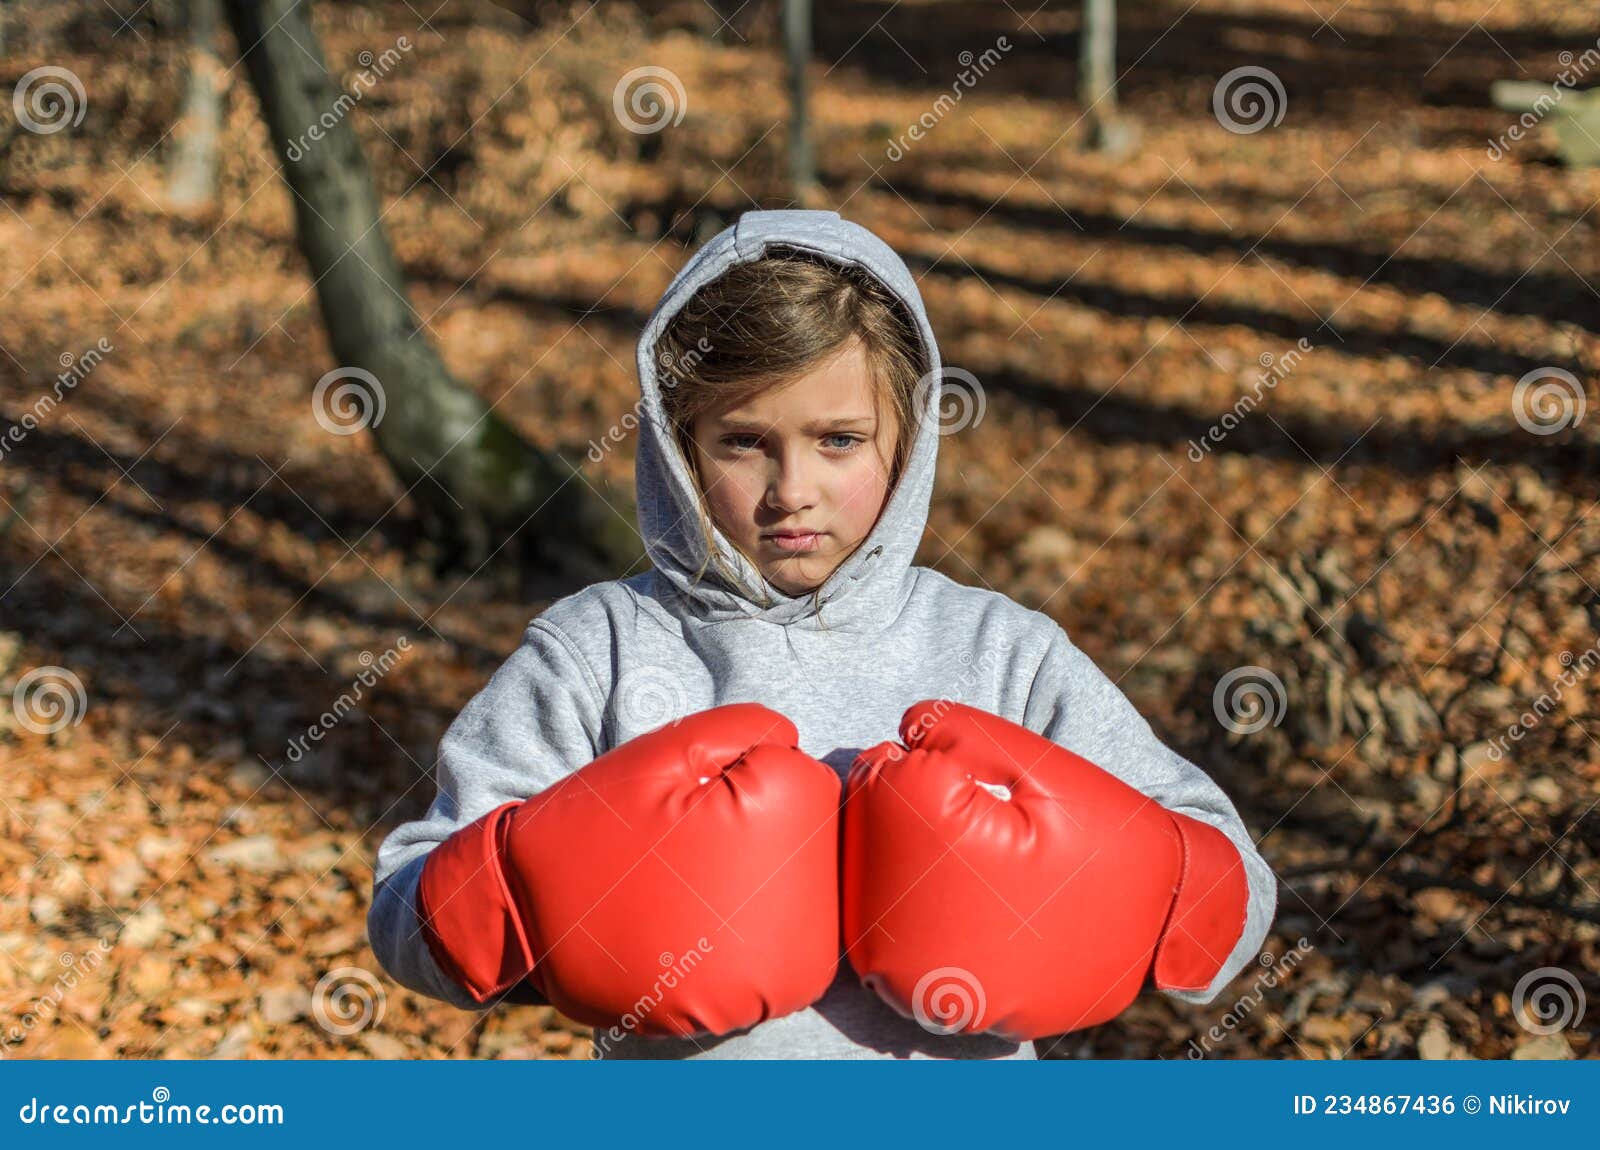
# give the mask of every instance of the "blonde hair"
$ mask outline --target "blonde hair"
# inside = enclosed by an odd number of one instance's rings
[[[799,249],[774,244],[761,259],[735,265],[696,292],[665,328],[655,347],[663,407],[698,487],[697,510],[708,556],[695,579],[699,580],[714,561],[732,586],[737,581],[715,549],[713,527],[691,434],[695,419],[705,411],[742,403],[774,387],[786,385],[859,340],[872,378],[874,406],[880,414],[887,404],[899,421],[887,491],[892,495],[915,443],[919,420],[914,397],[928,366],[918,327],[901,300],[877,278],[859,267],[842,265]],[[820,583],[813,593],[813,607],[820,612]]]

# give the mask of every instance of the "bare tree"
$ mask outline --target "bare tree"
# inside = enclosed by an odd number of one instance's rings
[[[1089,121],[1088,143],[1091,148],[1117,154],[1131,149],[1137,140],[1137,130],[1119,113],[1116,86],[1116,0],[1083,0],[1080,40],[1080,70],[1079,97]]]
[[[415,502],[426,536],[438,546],[437,567],[475,569],[493,557],[510,555],[525,572],[536,562],[581,578],[605,577],[638,558],[641,549],[629,501],[561,456],[533,449],[478,396],[452,379],[417,321],[384,229],[366,162],[347,117],[328,116],[340,95],[327,73],[306,0],[227,0],[226,10],[293,198],[299,245],[310,266],[326,331],[348,383],[366,391],[370,411],[381,404],[384,415],[368,425],[388,466]],[[314,122],[325,126],[320,138],[306,145],[303,138]]]
[[[808,70],[812,54],[812,0],[782,0],[783,41],[787,65],[790,105],[789,155],[792,193],[797,203],[804,204],[813,197],[818,187],[810,132]]]
[[[187,29],[189,40],[187,89],[179,126],[175,133],[176,149],[172,165],[168,197],[174,207],[187,208],[210,202],[215,194],[218,142],[221,130],[221,94],[224,71],[216,49],[217,0],[186,0]]]

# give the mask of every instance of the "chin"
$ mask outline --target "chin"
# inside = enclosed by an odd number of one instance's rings
[[[798,597],[809,594],[818,588],[824,580],[806,581],[799,583],[787,580],[777,580],[769,577],[768,581],[781,592],[791,597]]]
[[[792,570],[786,571],[769,571],[764,573],[769,583],[785,594],[794,597],[811,593],[823,584],[832,572],[833,566],[816,575],[800,573]]]

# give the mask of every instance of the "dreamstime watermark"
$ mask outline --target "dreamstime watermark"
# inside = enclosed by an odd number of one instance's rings
[[[980,980],[971,971],[955,966],[934,968],[921,976],[913,988],[912,1001],[913,1018],[926,1030],[937,1035],[951,1035],[976,1026],[986,1011],[986,995]]]
[[[340,367],[325,373],[314,387],[312,397],[313,414],[319,425],[332,434],[344,436],[378,426],[386,412],[386,395],[380,382],[372,372],[356,367]]]
[[[907,154],[909,143],[915,143],[931,132],[977,82],[993,68],[1012,47],[1007,37],[1001,34],[993,45],[976,56],[969,50],[960,51],[957,58],[962,70],[958,72],[949,92],[940,95],[929,110],[925,112],[897,138],[891,142],[886,150],[886,159],[896,163]]]
[[[595,1031],[590,1052],[590,1058],[597,1059],[613,1044],[622,1040],[625,1034],[636,1031],[666,997],[666,992],[676,988],[682,979],[694,971],[714,946],[702,935],[683,955],[675,957],[671,952],[663,952],[658,959],[660,970],[648,990],[643,992],[617,1022],[603,1032]]]
[[[87,701],[84,685],[77,675],[67,668],[52,665],[31,669],[18,680],[13,691],[13,713],[19,725],[36,734],[51,734],[81,722],[86,711]]]
[[[948,696],[941,696],[932,700],[929,708],[921,713],[903,732],[901,741],[890,742],[884,751],[884,761],[898,763],[909,753],[908,748],[920,742],[954,707],[968,705]],[[972,662],[970,654],[963,653],[959,660],[966,666]],[[864,751],[856,761],[861,762],[865,757]],[[990,784],[978,783],[986,789],[990,789]],[[970,676],[966,683],[972,682]]]
[[[1199,463],[1216,447],[1261,403],[1264,391],[1273,390],[1296,369],[1304,355],[1313,350],[1313,345],[1302,336],[1292,349],[1275,358],[1270,352],[1261,354],[1259,361],[1264,371],[1257,375],[1252,391],[1241,396],[1229,411],[1225,413],[1196,440],[1190,439],[1187,453],[1192,462]]]
[[[50,415],[61,402],[65,392],[74,388],[93,371],[114,348],[110,341],[103,337],[76,357],[70,352],[62,352],[57,361],[64,370],[55,377],[51,392],[41,395],[27,411],[0,436],[0,459],[19,444]]]
[[[1234,134],[1255,134],[1270,126],[1276,127],[1283,119],[1286,112],[1287,98],[1284,86],[1276,74],[1264,67],[1246,65],[1231,70],[1222,76],[1214,87],[1212,101],[1214,115],[1224,128]]]
[[[993,681],[995,676],[1001,674],[1001,661],[1005,654],[998,647],[986,647],[980,653],[975,661],[970,652],[962,652],[957,658],[963,669],[958,675],[958,691],[963,694],[981,681]],[[935,701],[935,709],[940,716],[948,708],[950,700],[941,697]],[[988,680],[980,680],[980,674],[989,676]]]
[[[668,350],[660,350],[657,355],[657,380],[660,387],[670,390],[691,377],[701,361],[714,347],[706,336],[700,336],[694,347],[680,357]],[[587,458],[593,463],[599,464],[612,448],[624,440],[628,433],[636,429],[643,420],[642,410],[643,396],[597,441],[592,439],[588,445]]]
[[[408,53],[413,47],[407,36],[400,35],[394,45],[376,56],[369,50],[360,51],[357,58],[361,68],[352,82],[352,92],[341,92],[331,108],[325,111],[297,138],[289,142],[285,150],[286,158],[291,162],[298,162],[309,153],[311,145],[321,141],[347,116],[349,112],[402,58],[395,48]]]
[[[921,377],[914,390],[913,410],[920,414],[928,405],[928,394],[937,381],[940,385],[936,412],[937,434],[941,436],[956,434],[968,427],[980,424],[986,413],[986,392],[974,374],[962,368],[945,365]],[[960,384],[959,389],[948,386],[953,381]]]
[[[980,652],[975,661],[970,652],[962,652],[957,658],[963,669],[958,674],[957,690],[951,694],[943,695],[931,700],[931,706],[921,712],[904,733],[905,744],[895,742],[890,749],[889,760],[897,762],[903,756],[906,745],[919,742],[957,706],[968,706],[958,698],[980,681],[980,675],[993,676],[998,673],[1003,655],[999,648],[989,647]]]
[[[617,719],[624,739],[629,731],[649,731],[684,717],[688,709],[688,691],[683,677],[660,666],[644,664],[631,669],[620,678],[615,691]]]
[[[1528,433],[1542,436],[1555,434],[1581,423],[1586,411],[1586,398],[1582,384],[1572,373],[1558,367],[1542,367],[1526,373],[1515,385],[1512,397],[1512,411],[1517,423]]]
[[[360,967],[346,966],[330,970],[319,979],[312,994],[312,1014],[319,1026],[330,1034],[346,1037],[378,1024],[382,1019],[386,1006],[386,995],[376,975]]]
[[[613,110],[618,120],[627,130],[636,134],[654,134],[681,123],[687,111],[687,93],[679,77],[669,69],[653,66],[643,66],[629,71],[619,79],[613,90]]]
[[[1559,657],[1564,669],[1552,682],[1549,688],[1536,699],[1503,734],[1490,741],[1487,756],[1492,761],[1498,762],[1504,757],[1512,744],[1518,742],[1535,728],[1561,702],[1564,693],[1590,674],[1600,663],[1600,643],[1575,656],[1571,651],[1563,651]]]
[[[103,937],[96,940],[95,948],[81,955],[65,951],[57,958],[64,970],[55,979],[50,989],[36,999],[16,1023],[8,1027],[0,1039],[0,1060],[9,1057],[11,1047],[21,1044],[36,1027],[54,1017],[67,993],[76,987],[81,979],[98,968],[105,957],[114,947],[113,941]]]
[[[1536,99],[1532,108],[1526,111],[1496,139],[1487,141],[1486,156],[1497,163],[1510,149],[1510,144],[1520,141],[1550,114],[1563,100],[1567,92],[1600,64],[1600,39],[1595,46],[1586,49],[1577,57],[1570,51],[1563,51],[1557,56],[1562,69],[1550,86],[1550,91]]]
[[[1575,1026],[1582,1022],[1586,1006],[1586,996],[1576,976],[1566,969],[1555,967],[1540,967],[1522,976],[1515,985],[1512,998],[1513,1013],[1522,1028],[1536,1035],[1550,1035]]]
[[[1276,960],[1269,950],[1258,957],[1258,962],[1269,969],[1259,974],[1248,991],[1237,999],[1216,1024],[1212,1025],[1197,1041],[1190,1038],[1186,1055],[1190,1060],[1203,1058],[1240,1026],[1263,1001],[1267,990],[1277,987],[1286,975],[1300,964],[1302,960],[1314,947],[1303,935],[1291,950]]]
[[[1287,697],[1284,685],[1279,677],[1267,668],[1255,665],[1246,665],[1227,672],[1218,682],[1213,693],[1213,708],[1219,723],[1235,734],[1252,734],[1270,726],[1280,726],[1287,710]]]
[[[658,369],[658,381],[661,387],[673,389],[686,379],[692,378],[699,364],[713,349],[713,345],[705,335],[697,339],[695,346],[681,356],[677,356],[670,350],[658,349],[656,358]]]
[[[76,74],[65,67],[46,65],[29,70],[17,82],[13,92],[13,109],[16,119],[25,129],[36,134],[49,135],[80,124],[86,114],[87,100],[84,86]]]
[[[396,665],[411,646],[408,638],[402,635],[396,642],[395,647],[386,649],[380,656],[375,657],[368,651],[362,651],[357,658],[363,668],[352,681],[349,689],[341,693],[329,710],[323,712],[305,734],[291,738],[286,751],[286,758],[291,762],[299,763],[309,748],[309,743],[317,743],[353,710],[365,695],[366,690],[374,686]]]
[[[207,1104],[170,1103],[171,1092],[166,1086],[156,1086],[151,1092],[151,1100],[120,1106],[104,1103],[51,1103],[32,1096],[18,1108],[18,1120],[27,1125],[247,1125],[283,1125],[286,1119],[282,1104],[228,1103],[217,1107]]]
[[[956,706],[971,706],[950,695],[942,695],[931,700],[931,705],[920,713],[903,733],[904,742],[891,742],[883,753],[885,761],[899,763],[908,753],[908,747],[920,743]],[[1002,653],[993,647],[983,649],[975,661],[970,653],[963,651],[957,659],[964,669],[958,673],[958,689],[954,694],[961,694],[978,682],[980,673],[992,677],[1000,671]],[[1009,801],[1013,793],[1007,785],[974,780],[976,785],[1003,801]]]

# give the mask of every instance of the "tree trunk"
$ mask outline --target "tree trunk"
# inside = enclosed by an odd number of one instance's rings
[[[811,201],[817,188],[815,164],[810,133],[808,68],[812,55],[812,0],[783,0],[782,11],[784,47],[787,62],[790,109],[789,154],[792,193],[797,204],[804,206]]]
[[[169,202],[176,208],[187,208],[209,203],[215,195],[218,141],[221,130],[221,83],[224,71],[216,50],[217,0],[187,0],[186,13],[189,44],[187,92],[176,135],[176,150],[168,193]]]
[[[1083,0],[1080,41],[1079,96],[1089,121],[1088,140],[1090,148],[1118,154],[1130,150],[1138,135],[1131,124],[1118,111],[1116,87],[1116,19],[1115,0]]]
[[[475,570],[492,557],[511,556],[518,565],[547,564],[568,576],[605,578],[637,560],[642,552],[630,501],[614,490],[597,495],[602,483],[560,456],[534,450],[476,394],[454,382],[418,323],[384,230],[370,176],[338,91],[329,78],[305,0],[226,0],[226,9],[293,197],[299,244],[308,262],[338,368],[319,383],[319,402],[338,384],[334,402],[348,403],[347,388],[354,388],[363,409],[359,423],[369,430],[395,476],[415,502],[425,535],[437,545],[437,568]]]

